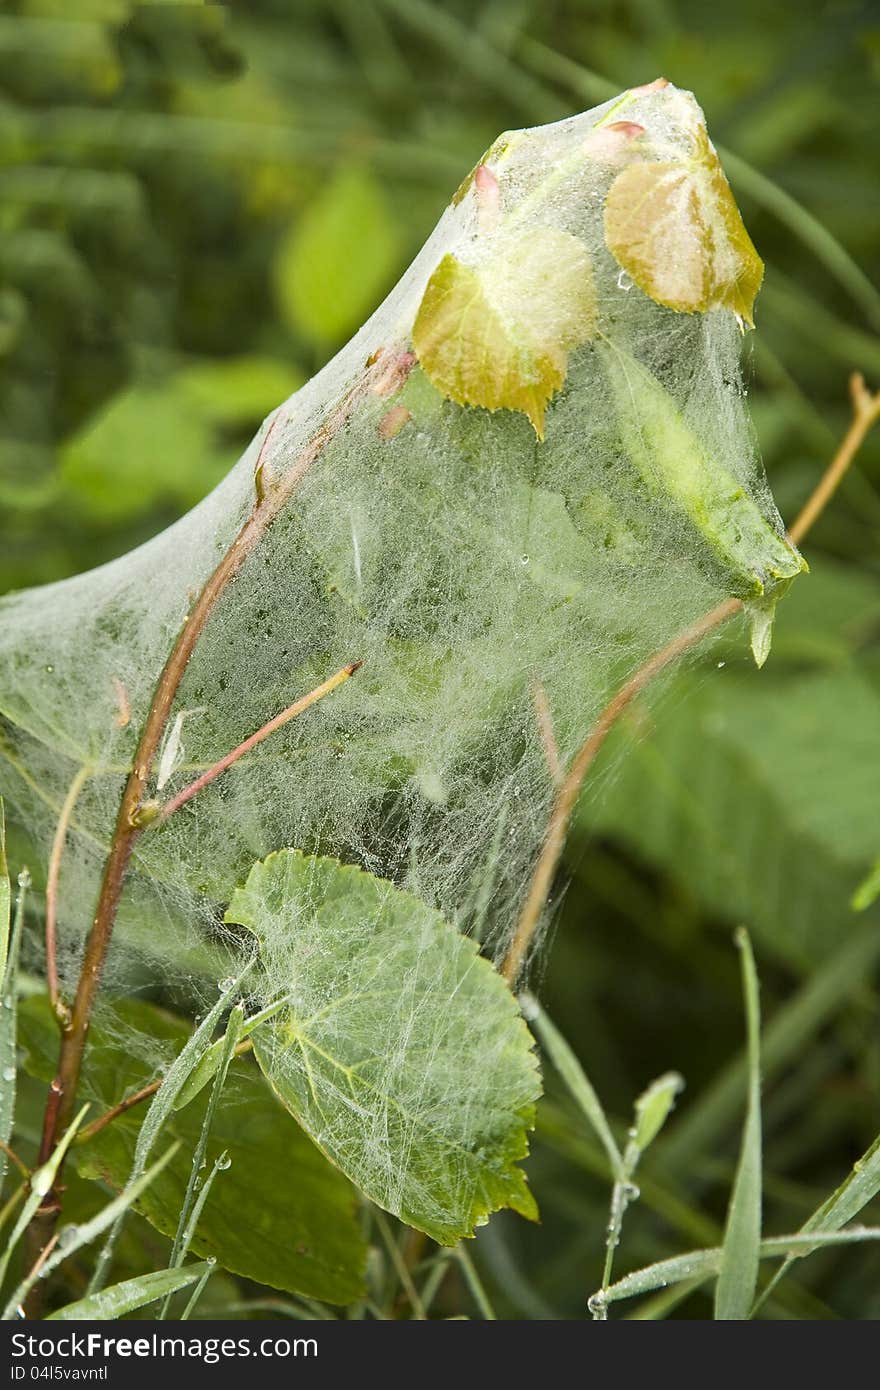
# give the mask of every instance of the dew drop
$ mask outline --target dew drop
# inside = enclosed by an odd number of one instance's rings
[[[231,1158],[226,1151],[219,1156],[215,1162],[215,1168],[220,1171],[228,1170],[231,1166],[232,1162]]]
[[[4,1068],[2,1073],[2,1077],[5,1082],[12,1082],[15,1078],[15,1067],[9,1066]]]
[[[520,558],[520,562],[523,566],[527,566],[530,562],[530,558],[528,554],[522,554]]]
[[[232,989],[235,983],[234,979],[231,976],[218,981],[218,992],[225,993]]]
[[[594,1320],[607,1320],[607,1303],[604,1293],[600,1291],[591,1296],[588,1301],[588,1309]]]
[[[628,291],[632,288],[633,282],[627,273],[622,268],[617,275],[617,284],[618,288],[624,291]]]

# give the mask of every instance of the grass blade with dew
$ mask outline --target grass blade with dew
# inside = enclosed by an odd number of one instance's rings
[[[175,1112],[181,1110],[194,1099],[215,1075],[221,1062],[225,1045],[225,1038],[220,1038],[209,1046],[180,1090],[173,1107]],[[273,1017],[287,1005],[288,1001],[286,996],[248,1018],[243,1018],[239,1034],[239,1040],[246,1039],[257,1026]]]
[[[523,1015],[536,1033],[545,1051],[593,1130],[605,1149],[613,1175],[617,1180],[623,1177],[624,1161],[597,1095],[583,1068],[566,1040],[531,994],[523,993],[519,1000]]]
[[[156,1163],[136,1180],[128,1184],[125,1189],[94,1217],[78,1226],[67,1226],[60,1231],[57,1245],[39,1268],[32,1269],[19,1284],[3,1311],[2,1320],[12,1320],[38,1278],[46,1278],[65,1260],[101,1235],[110,1225],[118,1220],[167,1164],[178,1150],[180,1143],[175,1143]],[[38,1172],[45,1173],[51,1163],[58,1167],[62,1146],[69,1145],[85,1111],[82,1111],[46,1166]]]
[[[654,1080],[636,1100],[634,1108],[634,1121],[629,1131],[620,1174],[616,1177],[612,1191],[608,1224],[606,1230],[606,1247],[601,1290],[589,1299],[589,1309],[595,1319],[603,1321],[607,1313],[607,1304],[604,1294],[610,1283],[615,1253],[620,1241],[623,1219],[629,1204],[638,1198],[640,1193],[633,1180],[639,1163],[644,1153],[660,1132],[671,1112],[684,1083],[680,1074],[669,1072]]]
[[[74,1321],[101,1320],[117,1320],[138,1309],[187,1287],[209,1275],[214,1267],[206,1262],[201,1262],[183,1268],[162,1270],[131,1278],[69,1304],[48,1315],[47,1320]]]
[[[838,1231],[858,1214],[880,1191],[880,1134],[864,1155],[854,1163],[852,1170],[844,1181],[800,1228],[799,1235],[806,1235],[812,1232],[823,1235]],[[764,1303],[788,1271],[795,1260],[810,1252],[809,1249],[801,1253],[788,1255],[783,1265],[774,1275],[754,1305],[754,1312]]]
[[[469,1289],[483,1320],[497,1320],[497,1316],[489,1299],[474,1263],[462,1245],[455,1247],[455,1256],[460,1264]]]
[[[218,1104],[235,1047],[239,1040],[245,1011],[238,1004],[231,1012],[222,1044],[222,1050],[210,1098],[203,1121],[198,1141],[194,1150],[187,1187],[179,1217],[178,1225],[173,1244],[169,1267],[178,1267],[185,1257],[183,1243],[196,1195],[200,1173],[204,1165],[208,1140]]]
[[[744,1320],[749,1318],[757,1283],[761,1235],[762,1163],[759,984],[749,936],[744,928],[739,928],[735,938],[741,953],[743,988],[747,1028],[748,1081],[747,1104],[739,1162],[731,1195],[715,1298],[715,1318],[719,1320]]]
[[[187,1321],[191,1316],[209,1279],[214,1271],[214,1265],[209,1261],[180,1316],[180,1321]]]
[[[13,1127],[16,1090],[17,986],[18,963],[24,921],[26,896],[30,881],[26,869],[19,876],[14,919],[10,931],[11,909],[11,889],[5,852],[5,831],[2,802],[0,802],[0,959],[2,963],[0,970],[0,1140],[6,1146],[10,1141]],[[5,1148],[0,1148],[0,1193],[3,1189],[8,1160]]]
[[[778,1012],[768,1026],[763,1039],[762,1062],[765,1079],[779,1072],[802,1053],[805,1045],[854,991],[858,990],[880,959],[880,935],[874,926],[857,932]],[[662,1171],[666,1176],[695,1168],[696,1159],[705,1153],[734,1120],[740,1106],[743,1087],[747,1074],[747,1060],[740,1058],[728,1067],[711,1087],[687,1112],[658,1147],[657,1158],[662,1160]]]
[[[210,1044],[211,1035],[224,1011],[236,994],[255,961],[255,956],[245,966],[236,978],[227,982],[218,1000],[195,1030],[169,1068],[147,1112],[139,1132],[129,1182],[134,1182],[144,1171],[148,1158],[165,1122],[173,1111],[175,1101],[190,1075]],[[88,1290],[92,1294],[101,1287],[125,1216],[124,1208],[110,1232],[96,1264]]]
[[[723,1246],[705,1250],[696,1250],[658,1262],[623,1277],[604,1291],[605,1300],[608,1304],[630,1297],[666,1288],[684,1281],[704,1282],[719,1273],[722,1264]],[[880,1240],[880,1228],[859,1226],[833,1233],[803,1235],[799,1233],[762,1240],[758,1248],[760,1259],[771,1258],[802,1250],[805,1256],[822,1247]]]
[[[5,979],[11,918],[11,889],[6,852],[5,827],[5,810],[2,798],[0,798],[0,979]]]
[[[12,1252],[37,1212],[43,1199],[52,1189],[58,1170],[69,1147],[88,1110],[88,1105],[84,1105],[45,1164],[35,1170],[31,1176],[29,1193],[6,1247],[0,1256],[0,1287],[4,1280]]]

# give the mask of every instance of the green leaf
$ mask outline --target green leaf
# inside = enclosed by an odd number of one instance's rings
[[[739,1162],[730,1201],[715,1298],[715,1319],[720,1320],[748,1320],[754,1298],[760,1257],[762,1206],[762,1144],[760,1088],[760,1017],[757,973],[748,934],[741,927],[736,936],[741,955],[747,1028],[748,1078],[747,1106]]]
[[[381,186],[367,168],[351,165],[338,171],[291,229],[279,248],[274,270],[279,309],[290,325],[320,347],[339,341],[372,312],[389,283],[398,259],[398,235]]]
[[[635,1102],[635,1118],[631,1141],[640,1157],[657,1137],[669,1117],[684,1086],[683,1078],[678,1073],[670,1072],[662,1075],[649,1084]]]
[[[177,1269],[162,1270],[125,1280],[99,1292],[70,1303],[48,1315],[47,1320],[76,1321],[99,1320],[119,1320],[137,1309],[189,1286],[199,1280],[212,1266],[207,1263],[200,1263]]]
[[[285,849],[256,864],[227,911],[226,920],[248,927],[257,935],[268,976],[276,987],[290,991],[290,1009],[253,1033],[258,1060],[285,1104],[333,1161],[376,1203],[446,1245],[468,1234],[494,1210],[506,1206],[533,1218],[536,1208],[517,1160],[526,1156],[539,1083],[529,1032],[507,987],[471,939],[461,935],[425,903],[385,881],[337,861]]]
[[[173,381],[156,385],[136,385],[113,396],[60,450],[60,472],[74,498],[95,517],[106,522],[119,522],[144,511],[161,500],[171,499],[182,505],[190,505],[222,476],[223,464],[212,457],[208,425]]]
[[[742,484],[717,459],[709,457],[657,377],[632,355],[608,339],[599,348],[613,393],[623,442],[634,466],[654,492],[665,493],[685,512],[711,552],[725,568],[731,593],[744,597],[758,597],[776,589],[807,568],[803,560],[784,535],[773,528]],[[760,646],[759,655],[766,657],[766,650]]]
[[[727,921],[748,920],[755,936],[777,956],[800,968],[827,955],[853,926],[849,898],[876,854],[876,750],[880,743],[880,697],[855,669],[787,675],[783,682],[753,679],[728,668],[680,677],[663,700],[650,733],[635,740],[625,727],[607,751],[610,758],[626,744],[627,756],[602,798],[583,804],[580,825],[617,838],[664,872],[705,909]]]
[[[196,1255],[214,1257],[226,1269],[272,1287],[343,1305],[361,1294],[366,1250],[354,1208],[354,1195],[349,1184],[326,1160],[280,1107],[251,1063],[233,1060],[214,1118],[208,1150],[209,1161],[225,1150],[232,1162],[214,1184],[191,1246]],[[149,1081],[154,1074],[140,1059],[149,1038],[149,1056],[177,1054],[191,1033],[186,1022],[140,1000],[121,1001],[103,1024],[93,1024],[86,1056],[84,1090],[96,1100],[96,1114]],[[181,1147],[167,1167],[134,1205],[160,1232],[174,1238],[189,1176],[191,1157],[199,1138],[208,1097],[204,1092],[195,1103],[165,1119],[162,1140],[180,1139]],[[86,1142],[74,1146],[71,1157],[80,1175],[123,1188],[131,1171],[144,1113],[136,1106]],[[47,1081],[53,1075],[58,1032],[45,999],[30,999],[23,1004],[21,1029],[27,1068]],[[131,1047],[129,1037],[140,1038],[140,1047]]]
[[[414,325],[412,345],[430,381],[451,400],[463,405],[515,409],[528,415],[538,438],[543,440],[545,407],[565,381],[569,351],[592,338],[596,327],[596,296],[587,246],[570,234],[548,226],[532,228],[527,236],[502,235],[490,241],[488,253],[471,265],[447,253],[429,279]]]
[[[720,307],[729,309],[752,327],[754,302],[763,280],[763,264],[747,233],[721,165],[702,124],[695,128],[692,158],[634,162],[620,172],[609,189],[605,203],[604,222],[607,245],[620,266],[645,293],[658,303],[680,312],[701,312]]]

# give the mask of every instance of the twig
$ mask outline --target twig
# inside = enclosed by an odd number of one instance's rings
[[[562,769],[554,730],[551,710],[544,685],[540,680],[536,679],[533,684],[533,697],[539,734],[551,780],[558,785],[562,776]]]
[[[57,927],[58,891],[61,863],[72,814],[82,788],[91,774],[89,766],[82,766],[73,778],[60,812],[52,845],[48,866],[45,903],[45,936],[46,970],[49,998],[54,1014],[64,1028],[69,1022],[69,1011],[60,996],[57,962]]]
[[[247,519],[203,587],[183,625],[158,680],[122,797],[102,880],[94,919],[84,948],[80,976],[68,1027],[62,1035],[57,1075],[50,1089],[38,1162],[45,1162],[72,1116],[90,1020],[105,961],[132,852],[144,825],[138,821],[138,813],[152,768],[183,676],[197,643],[225,591],[284,508],[301,481],[339,431],[346,425],[357,405],[371,390],[382,389],[395,371],[401,385],[411,365],[409,355],[383,350],[373,355],[364,370],[319,429],[312,436],[286,475],[272,480],[267,490],[263,473],[263,456],[278,419],[273,420],[263,441],[255,469],[255,503]],[[52,1229],[59,1205],[55,1193],[49,1193],[34,1220],[32,1239],[41,1249]]]
[[[275,716],[168,801],[162,808],[157,823],[162,823],[241,758],[279,729],[344,683],[363,665],[362,661],[356,661],[342,668],[306,695]]]
[[[508,952],[501,967],[504,978],[513,986],[525,960],[546,905],[565,842],[568,825],[585,778],[610,731],[644,688],[673,661],[700,642],[704,637],[742,609],[742,600],[730,599],[722,602],[652,655],[617,691],[605,708],[562,779],[530,885]],[[860,373],[850,377],[849,389],[853,407],[853,421],[819,483],[788,531],[795,544],[806,535],[836,490],[873,424],[880,418],[880,393],[870,394]]]

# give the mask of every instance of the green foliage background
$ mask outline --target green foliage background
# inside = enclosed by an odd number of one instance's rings
[[[674,0],[258,0],[224,6],[101,0],[8,0],[0,17],[0,585],[12,589],[64,577],[128,550],[184,511],[222,477],[267,412],[334,353],[410,262],[462,176],[502,129],[556,119],[660,74],[697,93],[715,140],[738,158],[727,166],[748,227],[768,269],[748,342],[751,413],[782,513],[793,517],[848,423],[847,376],[855,368],[880,385],[877,147],[880,143],[880,15],[871,3],[741,0],[735,7]],[[781,607],[772,660],[757,676],[741,640],[725,639],[705,665],[680,677],[660,705],[634,713],[598,772],[603,794],[584,809],[565,865],[571,880],[539,992],[616,1116],[660,1069],[676,1068],[688,1081],[668,1138],[659,1140],[625,1233],[627,1268],[717,1238],[735,1157],[743,1090],[723,1070],[742,1048],[743,1022],[733,927],[743,920],[755,935],[767,1023],[781,1035],[766,1057],[766,1230],[796,1229],[880,1129],[880,1036],[874,983],[880,910],[855,914],[849,900],[880,851],[880,433],[809,540],[811,571]],[[544,1225],[497,1217],[476,1242],[482,1273],[502,1316],[582,1316],[586,1293],[597,1284],[608,1194],[600,1154],[551,1075],[529,1171]],[[869,1248],[821,1253],[787,1282],[782,1315],[880,1317],[880,1257]],[[707,1317],[704,1293],[678,1311]]]

